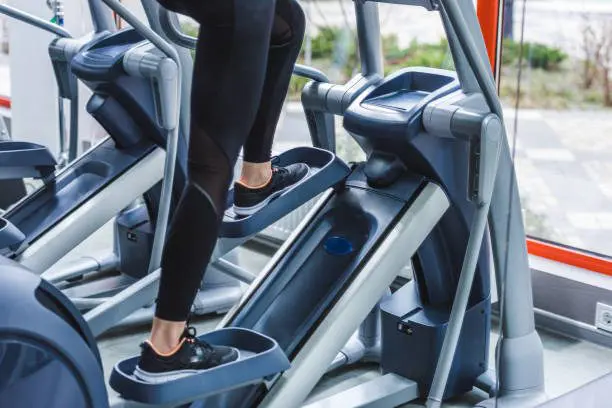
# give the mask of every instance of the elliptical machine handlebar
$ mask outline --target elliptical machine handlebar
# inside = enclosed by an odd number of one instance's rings
[[[73,38],[73,36],[64,28],[58,25],[18,9],[4,4],[0,4],[0,14],[4,14],[15,19],[38,28],[63,38]]]
[[[159,100],[156,101],[160,115],[161,126],[167,131],[167,141],[163,183],[161,196],[149,268],[149,273],[159,269],[161,262],[162,254],[169,218],[176,161],[177,161],[179,131],[178,127],[180,111],[181,89],[181,62],[177,50],[160,36],[141,21],[121,3],[117,0],[102,0],[105,4],[168,57],[168,59],[159,64],[159,69],[151,71],[139,69],[137,61],[124,61],[125,70],[134,70],[142,76],[149,77],[156,82],[159,89]]]
[[[176,16],[171,12],[163,7],[159,7],[159,22],[164,34],[167,36],[170,41],[179,46],[190,49],[195,49],[197,44],[197,40],[195,37],[185,34],[177,25],[178,22]],[[317,82],[322,82],[329,83],[330,81],[329,77],[324,73],[316,68],[300,64],[295,64],[293,72],[294,75],[310,79]]]

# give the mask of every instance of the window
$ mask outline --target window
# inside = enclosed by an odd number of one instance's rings
[[[453,69],[452,59],[439,14],[419,7],[378,3],[385,72],[387,74],[405,67],[418,66]],[[355,26],[356,25],[353,0],[300,0],[307,19],[307,30],[299,62],[313,66],[325,72],[334,83],[343,84],[360,71]],[[308,143],[308,132],[299,103],[301,89],[309,80],[295,77],[291,83],[287,106],[282,120],[279,124],[276,144],[279,150],[293,145]],[[336,134],[338,155],[348,161],[357,161],[365,159],[363,153],[354,141],[342,128],[341,118],[337,118]]]
[[[516,163],[517,178],[523,202],[526,228],[529,235],[612,256],[612,3],[604,0],[528,2],[520,0],[507,0],[504,26],[500,91],[510,138],[517,137]]]

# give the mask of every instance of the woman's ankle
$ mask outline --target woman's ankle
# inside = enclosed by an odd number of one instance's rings
[[[185,329],[186,322],[182,321],[177,322],[160,319],[156,317],[154,317],[149,342],[156,353],[164,355],[165,354],[171,354],[177,350],[180,344],[181,337]]]
[[[272,170],[271,163],[269,160],[268,162],[260,163],[243,162],[242,167],[241,176],[238,182],[246,187],[255,189],[263,187],[270,182],[272,175]]]

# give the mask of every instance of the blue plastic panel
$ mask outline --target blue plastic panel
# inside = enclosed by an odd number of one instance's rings
[[[417,135],[422,127],[421,120],[423,112],[427,104],[458,89],[459,85],[455,72],[431,68],[411,67],[400,70],[389,76],[373,89],[360,95],[350,106],[345,113],[343,124],[348,131],[365,139],[365,143],[377,150],[396,152],[398,148],[396,144],[400,141],[409,139]]]
[[[80,313],[58,289],[47,283],[21,265],[0,256],[0,342],[0,407],[101,408],[108,408],[108,400],[96,343]]]
[[[349,167],[333,153],[322,149],[311,147],[299,147],[287,151],[275,158],[274,165],[285,166],[296,163],[306,163],[310,168],[310,173],[305,179],[270,203],[255,214],[247,217],[238,217],[233,211],[231,207],[226,211],[220,235],[227,238],[236,238],[247,237],[257,233],[277,221],[326,190],[344,180],[350,173]],[[230,200],[234,191],[230,191]]]
[[[234,347],[240,351],[240,357],[237,361],[220,366],[189,376],[159,384],[150,384],[135,378],[132,374],[137,364],[138,357],[133,357],[122,361],[116,364],[110,378],[110,386],[124,398],[142,403],[179,405],[193,401],[200,400],[229,390],[264,382],[266,378],[287,370],[290,366],[289,361],[274,339],[251,330],[239,328],[224,328],[198,337],[211,344],[224,345]]]
[[[151,142],[143,142],[128,149],[117,150],[112,139],[108,139],[73,162],[65,169],[49,178],[46,184],[42,186],[8,211],[3,216],[25,234],[27,243],[30,244],[84,203],[137,163],[155,148]]]
[[[39,178],[44,178],[54,172],[56,163],[54,158],[46,147],[33,143],[17,141],[4,141],[0,143],[0,179],[15,179],[28,177]]]

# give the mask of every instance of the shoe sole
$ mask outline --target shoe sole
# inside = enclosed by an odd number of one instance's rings
[[[309,176],[311,172],[311,168],[307,165],[308,169],[305,175],[300,179],[293,184],[286,187],[285,188],[274,193],[269,196],[261,202],[253,206],[249,207],[239,207],[234,204],[233,209],[236,215],[245,217],[252,215],[260,210],[268,204],[273,200],[283,194],[298,186],[301,182]]]
[[[207,369],[197,370],[193,369],[183,370],[179,370],[167,372],[157,373],[152,373],[142,370],[137,365],[132,376],[142,381],[152,384],[158,384],[176,380],[206,371],[214,367]],[[234,349],[237,353],[237,358],[230,362],[222,364],[222,365],[237,361],[240,359],[240,352],[238,349]]]

